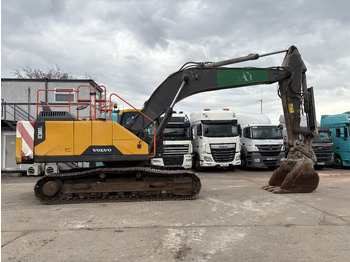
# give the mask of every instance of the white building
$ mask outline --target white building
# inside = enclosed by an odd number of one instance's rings
[[[88,95],[96,90],[96,97],[101,98],[101,95],[104,90],[93,80],[77,79],[66,80],[50,79],[29,79],[3,78],[1,80],[1,168],[2,172],[25,172],[27,167],[24,165],[17,165],[15,160],[16,122],[22,120],[32,121],[36,119],[37,111],[39,112],[44,109],[43,105],[51,105],[51,110],[60,111],[67,111],[69,102],[76,103],[77,99],[75,90],[80,86],[79,95]],[[71,110],[72,114],[76,115],[76,111]],[[37,101],[41,105],[37,109]],[[85,114],[83,110],[79,114]]]

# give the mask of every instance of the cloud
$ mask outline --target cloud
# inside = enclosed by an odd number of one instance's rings
[[[348,2],[344,0],[332,1],[321,0],[316,2],[299,0],[293,1],[254,0],[180,1],[132,1],[90,0],[60,1],[34,0],[30,1],[12,0],[2,0],[2,77],[10,77],[13,70],[28,66],[32,68],[46,68],[56,65],[76,76],[93,75],[98,83],[106,85],[110,92],[116,92],[140,108],[157,86],[161,84],[168,75],[176,71],[187,61],[216,61],[243,56],[255,52],[262,54],[285,49],[292,44],[296,45],[299,49],[308,69],[307,76],[309,86],[315,86],[316,108],[319,120],[321,114],[337,113],[350,110],[347,102],[350,95],[350,83],[348,75],[350,68],[350,53],[348,46],[350,39],[350,20],[348,14]],[[260,100],[262,95],[263,111],[276,120],[282,111],[279,98],[276,93],[276,84],[259,87],[250,87],[199,94],[180,102],[176,107],[185,111],[200,110],[207,106],[219,108],[228,106],[235,110],[260,112]],[[280,66],[283,59],[283,54],[235,65],[240,67],[247,66],[261,67]]]

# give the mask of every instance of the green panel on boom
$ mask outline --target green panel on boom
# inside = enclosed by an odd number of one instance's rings
[[[242,85],[260,82],[268,81],[268,71],[266,70],[248,69],[237,69],[233,70],[227,69],[228,70],[222,69],[218,70],[217,69],[217,74],[218,86],[221,87],[227,86]]]

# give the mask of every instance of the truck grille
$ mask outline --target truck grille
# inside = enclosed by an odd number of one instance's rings
[[[255,146],[259,149],[259,153],[263,156],[279,156],[279,153],[280,155],[282,145],[257,145]]]
[[[232,143],[234,144],[211,144],[210,146],[212,155],[215,162],[231,162],[235,159],[236,144]]]
[[[188,154],[189,152],[189,145],[177,144],[179,145],[174,144],[176,145],[164,145],[164,154]]]
[[[165,166],[176,165],[182,165],[183,163],[183,155],[173,155],[169,156],[165,155],[163,159],[164,163]]]
[[[234,160],[235,154],[235,149],[213,149],[211,150],[213,158],[215,162],[230,162]]]
[[[267,166],[278,166],[280,164],[278,160],[269,160],[265,159],[267,160],[263,160],[263,163]]]
[[[322,145],[313,145],[312,147],[316,155],[318,163],[319,162],[330,162],[332,161],[333,151],[333,144],[332,146]]]

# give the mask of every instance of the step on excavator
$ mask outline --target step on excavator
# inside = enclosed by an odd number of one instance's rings
[[[17,124],[16,157],[17,163],[37,163],[104,162],[102,167],[74,169],[65,172],[48,174],[38,180],[34,188],[35,196],[46,204],[121,201],[176,200],[194,199],[201,190],[201,181],[194,172],[178,167],[158,167],[151,165],[152,161],[163,156],[163,131],[172,115],[174,104],[192,95],[203,92],[254,85],[279,83],[278,92],[281,98],[286,122],[290,152],[287,159],[283,163],[273,174],[268,185],[264,189],[277,193],[300,192],[311,192],[318,187],[318,175],[312,167],[316,159],[311,146],[313,137],[316,133],[313,89],[306,87],[306,68],[296,47],[291,45],[290,49],[262,55],[255,54],[218,62],[189,62],[165,79],[144,104],[142,110],[138,110],[114,92],[107,98],[105,86],[97,86],[92,91],[90,86],[80,86],[68,93],[76,92],[77,103],[70,102],[68,106],[76,106],[77,115],[70,113],[70,109],[63,111],[52,111],[49,105],[37,102],[37,120],[32,122],[21,121]],[[112,120],[112,99],[113,95],[122,100],[138,112],[127,126],[123,126]],[[244,67],[238,68],[225,66],[283,52],[287,53],[281,66],[265,68]],[[303,111],[307,114],[308,130],[300,130],[300,117]],[[83,87],[89,89],[87,98],[81,97]],[[81,117],[78,112],[82,109],[89,112],[88,116]],[[97,88],[104,89],[102,98],[97,96]],[[299,134],[303,134],[306,139],[301,142]],[[37,90],[47,92],[56,90]],[[156,124],[162,114],[161,122]]]

